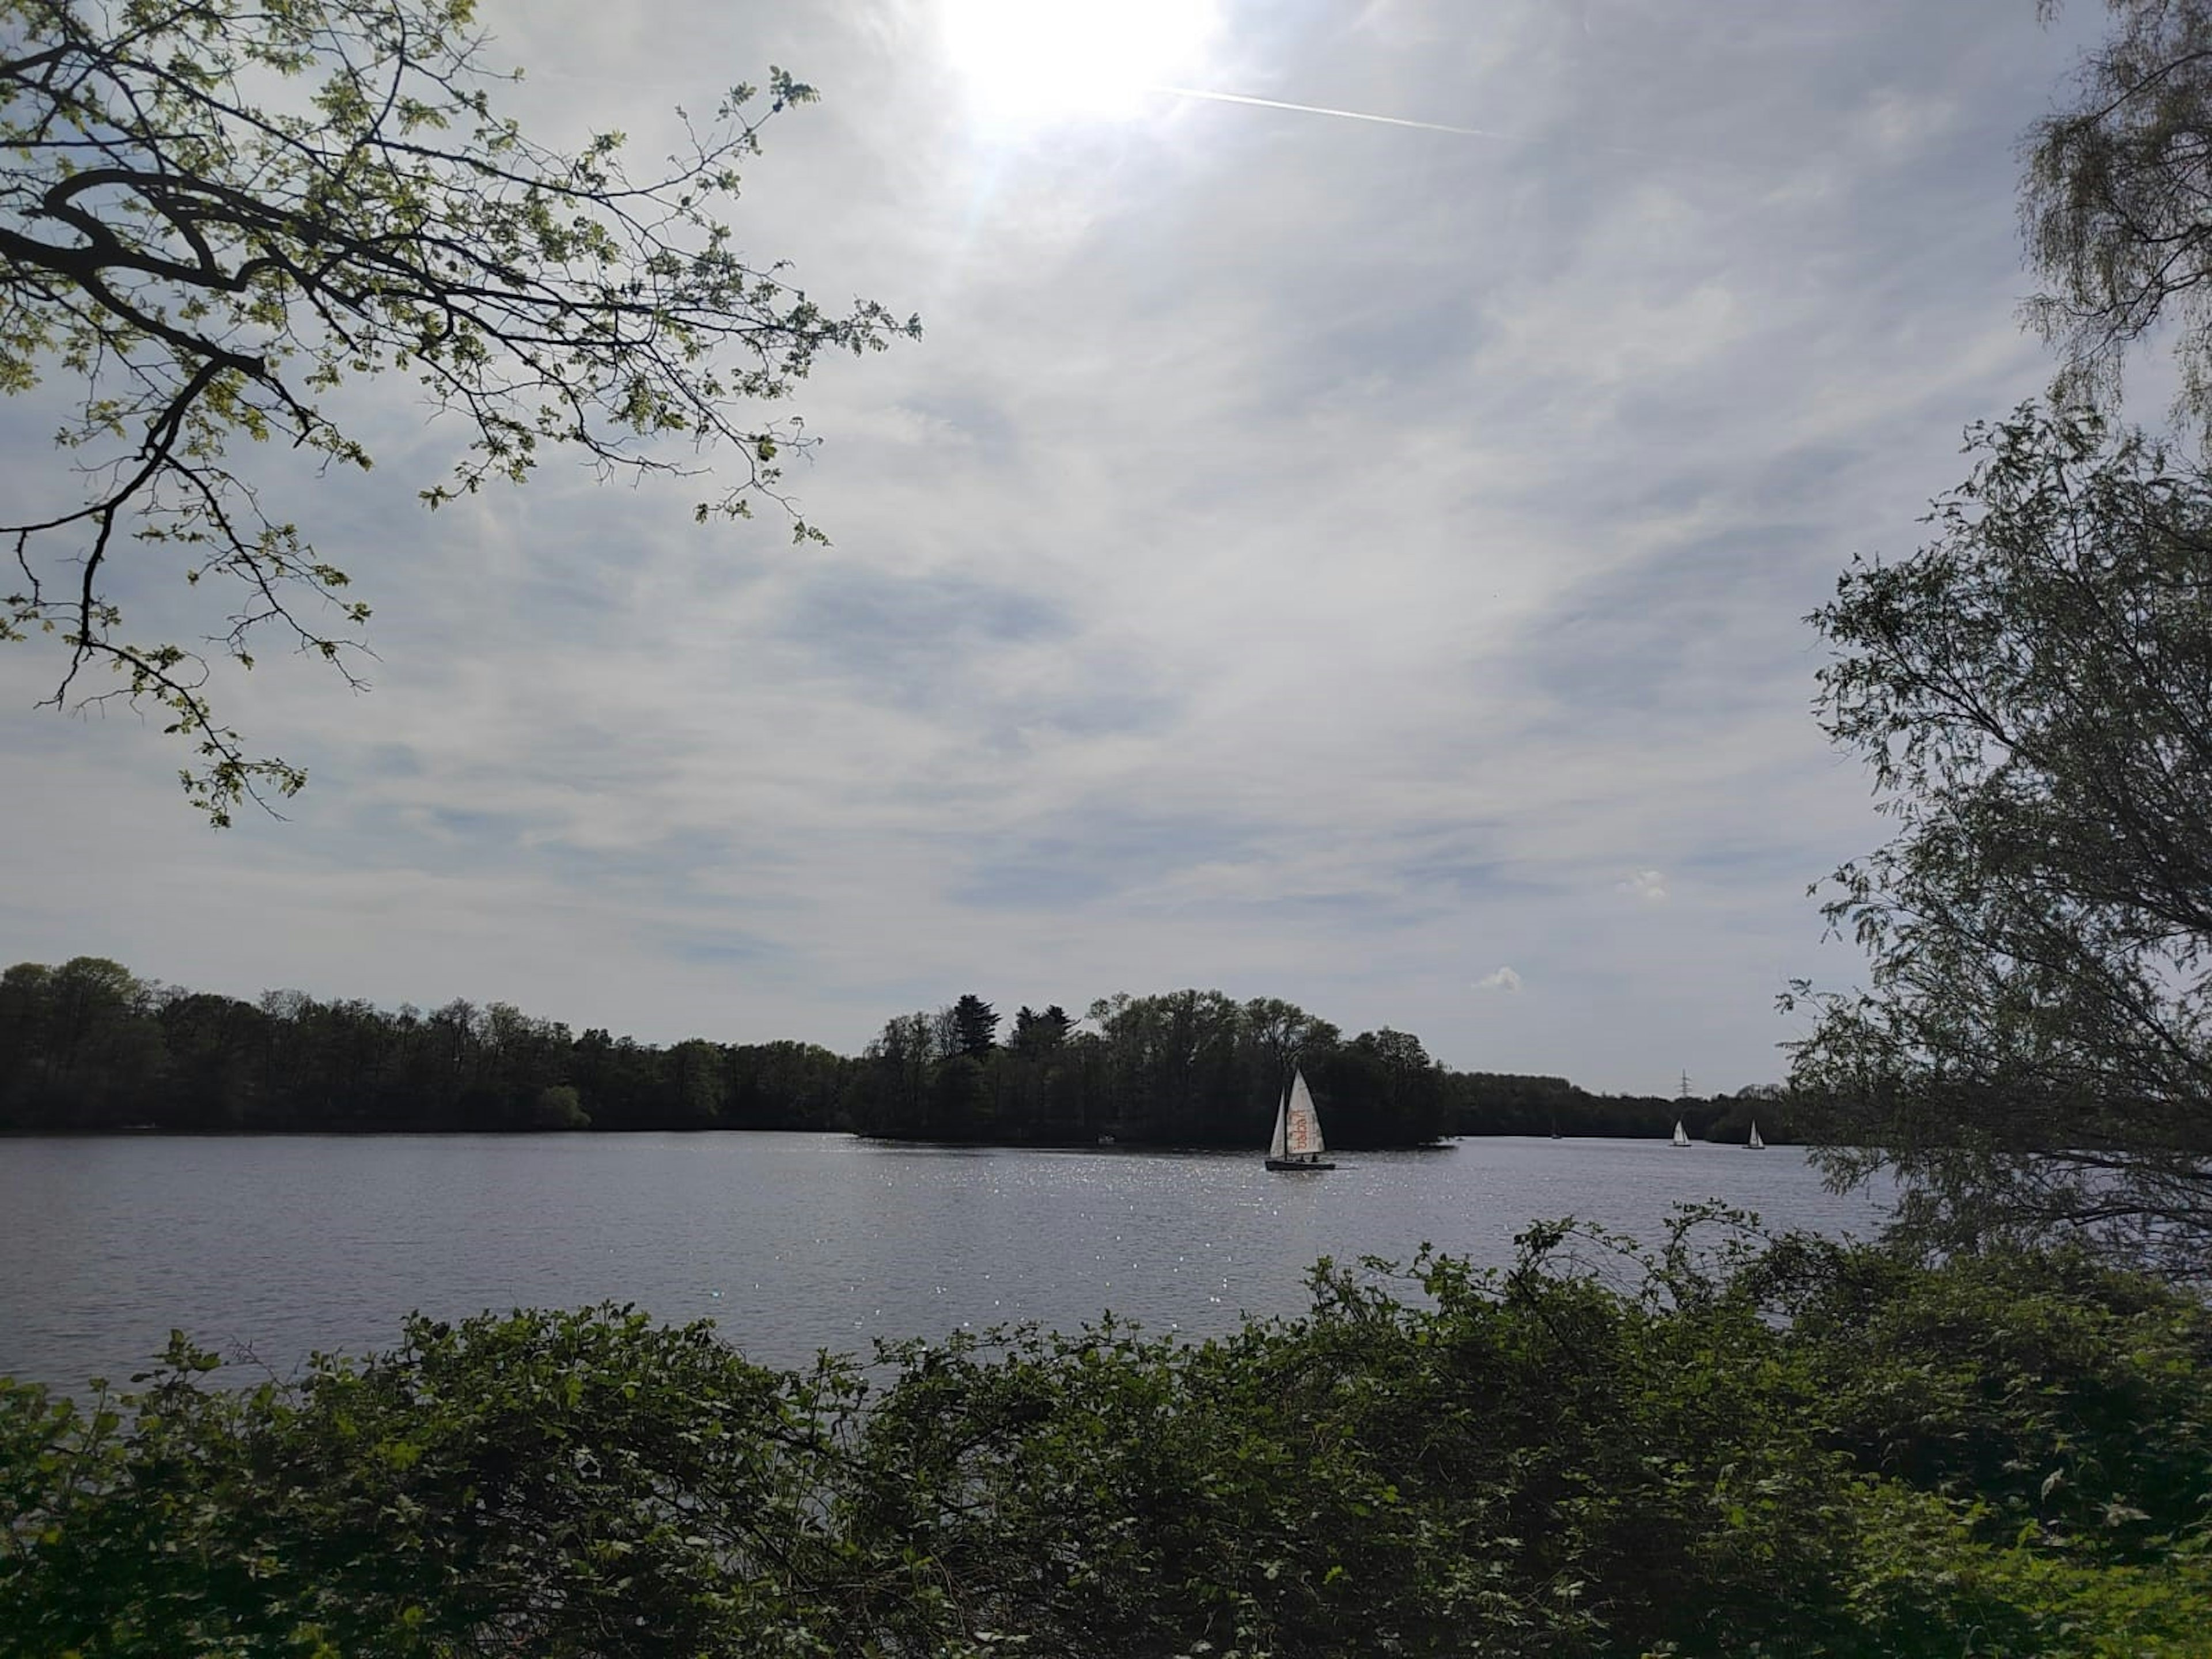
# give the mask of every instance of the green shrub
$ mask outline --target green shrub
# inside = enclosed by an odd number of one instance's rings
[[[136,1394],[81,1407],[0,1383],[0,1652],[52,1655],[1104,1655],[1829,1656],[2177,1655],[2212,1651],[2202,1502],[2207,1369],[2196,1304],[2061,1256],[1922,1264],[1804,1241],[1699,1255],[1688,1220],[1654,1259],[1566,1226],[1534,1229],[1510,1273],[1424,1255],[1409,1269],[1320,1267],[1310,1312],[1203,1345],[1176,1345],[1111,1322],[1067,1336],[1018,1328],[781,1373],[748,1364],[702,1324],[668,1329],[617,1308],[407,1324],[398,1347],[363,1362],[318,1360],[300,1384],[234,1390],[181,1337]]]
[[[2045,1540],[2116,1560],[2150,1559],[2206,1519],[2212,1498],[2212,1319],[2202,1304],[2150,1279],[2114,1272],[2075,1252],[1998,1252],[1952,1259],[1939,1267],[1877,1251],[1793,1237],[1750,1272],[1790,1322],[1794,1345],[1815,1379],[1826,1443],[1846,1453],[1857,1466],[1978,1507],[1978,1537],[2002,1543],[2028,1527]]]

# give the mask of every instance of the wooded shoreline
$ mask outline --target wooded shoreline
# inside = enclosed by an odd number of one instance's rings
[[[1291,1066],[1303,1068],[1322,1113],[1330,1145],[1346,1150],[1420,1146],[1449,1137],[1511,1134],[1660,1139],[1680,1121],[1694,1139],[1742,1143],[1754,1115],[1768,1142],[1792,1139],[1788,1101],[1772,1086],[1715,1097],[1595,1095],[1558,1077],[1457,1071],[1432,1060],[1419,1036],[1386,1028],[1346,1038],[1335,1025],[1277,998],[1236,1001],[1215,990],[1098,999],[1079,1021],[1056,1006],[1020,1010],[1002,1042],[996,1012],[979,997],[891,1019],[857,1057],[797,1041],[726,1044],[697,1037],[665,1047],[534,1018],[506,1003],[452,1002],[428,1012],[276,990],[253,1002],[143,980],[109,959],[80,957],[58,967],[21,963],[0,974],[0,1133],[434,1133],[748,1129],[841,1132],[896,1140],[1013,1146],[1261,1146]]]

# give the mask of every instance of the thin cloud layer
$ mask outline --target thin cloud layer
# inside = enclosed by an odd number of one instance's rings
[[[1780,1074],[1773,994],[1792,975],[1851,969],[1820,937],[1804,885],[1881,836],[1861,779],[1826,752],[1806,712],[1816,655],[1802,622],[1852,550],[1907,549],[1924,500],[1954,480],[1959,428],[2036,391],[2045,366],[2016,330],[2011,146],[2071,50],[2014,1],[1820,8],[1417,3],[1221,9],[1212,85],[1249,96],[1483,128],[1486,139],[1189,99],[1151,99],[1131,118],[994,129],[974,118],[930,4],[598,8],[488,6],[501,52],[528,67],[518,107],[570,141],[599,124],[665,145],[665,111],[781,62],[823,88],[824,104],[777,119],[750,173],[740,240],[832,301],[857,292],[925,315],[921,343],[818,370],[799,405],[823,443],[789,480],[835,546],[793,550],[777,526],[697,527],[682,492],[601,490],[568,470],[428,517],[410,500],[443,453],[399,386],[377,393],[380,471],[368,480],[285,486],[377,608],[373,696],[353,698],[302,664],[269,663],[232,692],[240,724],[314,773],[293,817],[210,838],[173,799],[165,743],[131,717],[68,724],[29,712],[44,665],[0,650],[0,762],[15,781],[0,939],[9,960],[102,952],[161,978],[249,994],[270,984],[428,1004],[460,994],[654,1039],[803,1037],[854,1050],[890,1015],[974,990],[1006,1006],[1197,984],[1291,998],[1346,1026],[1415,1030],[1448,1062],[1648,1091],[1686,1069],[1731,1087]],[[3,410],[10,476],[51,465],[29,406]]]

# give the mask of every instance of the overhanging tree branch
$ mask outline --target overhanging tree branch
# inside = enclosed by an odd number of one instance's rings
[[[868,352],[919,329],[869,301],[830,313],[787,282],[781,266],[741,257],[726,219],[764,119],[815,94],[775,70],[757,118],[755,88],[737,87],[661,170],[634,180],[613,133],[568,154],[537,145],[493,109],[471,0],[308,0],[269,9],[242,0],[106,7],[80,0],[0,0],[0,392],[67,384],[76,412],[61,435],[87,483],[82,507],[1,526],[23,580],[0,611],[0,639],[58,634],[69,654],[54,701],[74,703],[78,672],[100,659],[123,674],[122,696],[161,702],[203,751],[186,792],[218,823],[264,782],[289,794],[301,775],[279,759],[252,760],[208,706],[206,660],[176,643],[131,647],[101,579],[122,543],[188,553],[187,580],[242,583],[248,598],[204,644],[242,665],[260,627],[289,629],[297,647],[340,665],[369,614],[340,569],[291,526],[263,516],[251,485],[224,462],[231,439],[279,437],[332,465],[366,468],[371,458],[322,408],[324,396],[361,378],[402,373],[468,434],[449,476],[418,490],[433,508],[495,479],[522,482],[549,453],[573,450],[605,476],[704,477],[718,456],[735,465],[696,506],[700,520],[777,502],[780,457],[807,441],[796,422],[761,421],[757,406],[784,399],[823,349]],[[328,605],[337,625],[316,626],[307,608]],[[289,87],[281,104],[246,93]]]

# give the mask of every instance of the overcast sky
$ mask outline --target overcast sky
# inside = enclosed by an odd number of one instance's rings
[[[251,997],[267,987],[430,1006],[458,995],[653,1040],[805,1038],[854,1053],[892,1015],[977,992],[1001,1010],[1193,986],[1290,999],[1345,1027],[1408,1029],[1455,1067],[1563,1074],[1599,1090],[1728,1090],[1782,1075],[1786,980],[1853,976],[1804,890],[1882,836],[1861,772],[1826,748],[1808,712],[1820,647],[1803,622],[1853,552],[1909,552],[1929,496],[1958,480],[1960,429],[2039,390],[2047,361],[2019,329],[2014,141],[2051,99],[2097,8],[2040,29],[2029,0],[1197,0],[1121,2],[1113,41],[1009,40],[974,0],[719,1],[485,0],[498,52],[528,72],[513,106],[553,139],[615,125],[653,155],[667,115],[779,63],[821,88],[823,103],[774,122],[750,173],[738,240],[828,302],[864,295],[924,318],[923,340],[819,369],[794,405],[823,444],[790,479],[834,546],[795,550],[781,525],[695,526],[691,489],[601,489],[568,464],[433,517],[414,504],[459,441],[397,386],[368,415],[379,468],[363,482],[285,482],[283,501],[376,608],[368,696],[281,658],[228,692],[248,738],[311,769],[288,818],[210,832],[185,805],[154,723],[34,712],[54,665],[27,646],[0,648],[0,959],[114,956],[143,975]],[[1478,131],[1446,131],[1105,85],[1103,65],[1181,88]],[[4,410],[13,466],[48,467],[49,420]]]

